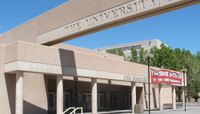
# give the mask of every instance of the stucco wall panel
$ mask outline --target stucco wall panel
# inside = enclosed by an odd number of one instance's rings
[[[79,47],[66,44],[62,43],[58,44],[52,46],[54,47],[60,48],[68,50],[70,49],[72,51],[73,51],[85,54],[97,56],[104,58],[106,58],[116,60],[122,60],[123,62],[124,58],[124,57],[112,54],[104,53],[93,50],[90,50],[86,48]]]
[[[17,52],[18,56],[18,60],[25,61],[29,61],[39,63],[41,63],[55,65],[60,65],[60,60],[59,53],[57,48],[49,47],[45,46],[37,45],[30,43],[26,43],[18,42],[18,54]]]
[[[11,44],[6,46],[5,51],[6,49],[5,54],[6,54],[5,59],[5,63],[12,62],[12,61],[16,61],[17,59],[17,51],[18,51],[17,47],[17,43],[13,43]]]
[[[18,60],[18,61],[34,63],[38,63],[42,64],[60,66],[63,68],[76,68],[89,70],[93,70],[105,72],[115,73],[131,75],[140,76],[147,76],[147,66],[139,64],[127,62],[120,59],[113,59],[98,55],[101,53],[95,54],[97,53],[87,52],[82,52],[76,51],[69,49],[68,50],[60,48],[51,47],[43,46],[31,43],[23,42],[19,41],[17,42],[7,46],[6,49],[6,63],[12,62]]]
[[[7,82],[6,83],[6,78],[4,73],[4,69],[5,53],[5,48],[2,46],[0,46],[0,56],[1,54],[0,59],[0,113],[5,114],[11,114],[11,109],[9,101],[8,90],[6,89],[8,89],[6,84]]]
[[[23,24],[19,27],[17,27],[8,32],[4,34],[7,40],[6,39],[7,43],[11,43],[11,40],[14,41],[20,40],[23,41],[35,42],[35,39],[33,39],[37,33],[37,27],[40,25],[38,25],[36,20],[31,20]]]
[[[40,63],[54,65],[60,65],[60,59],[59,52],[57,48],[44,46],[39,45],[31,43],[24,42],[18,41],[16,42],[6,46],[6,59],[5,63],[13,62],[14,61],[18,60],[27,62]]]
[[[119,73],[134,74],[140,76],[146,76],[147,74],[147,67],[145,65],[141,65],[133,63],[122,61],[114,60],[105,58],[97,57],[92,55],[88,55],[80,53],[76,53],[75,51],[75,55],[76,67],[84,68],[88,69],[92,69],[97,70],[110,72]]]
[[[48,107],[47,98],[47,89],[44,75],[43,74],[29,73],[24,73],[24,114],[47,114]]]
[[[164,93],[162,93],[163,97],[163,103],[166,104],[172,104],[172,87],[168,86],[169,87],[164,87],[162,92]]]

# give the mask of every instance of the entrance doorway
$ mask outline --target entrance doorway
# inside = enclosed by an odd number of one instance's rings
[[[83,95],[83,107],[85,111],[91,111],[91,93],[87,92],[86,91]]]
[[[132,105],[131,100],[132,100],[131,96],[131,92],[128,92],[127,99],[128,107],[126,108],[130,109]]]
[[[99,110],[103,110],[105,105],[105,94],[103,93],[98,93],[98,108]]]
[[[111,92],[110,97],[110,105],[112,110],[114,110],[118,108],[117,105],[118,107],[119,94],[118,92]]]
[[[64,95],[64,109],[66,109],[70,107],[71,105],[71,96],[69,92],[65,92]]]
[[[55,111],[56,109],[56,93],[54,92],[48,92],[48,110],[51,111]]]
[[[136,104],[143,104],[143,87],[136,87]]]

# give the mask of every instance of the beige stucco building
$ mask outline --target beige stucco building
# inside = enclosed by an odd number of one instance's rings
[[[141,52],[141,49],[144,49],[145,52],[151,52],[149,51],[153,48],[157,48],[160,49],[162,44],[164,44],[166,47],[167,45],[163,43],[163,42],[158,39],[151,39],[149,40],[139,41],[130,43],[115,45],[106,47],[98,48],[97,51],[106,52],[109,50],[115,49],[119,49],[122,50],[122,51],[124,55],[125,60],[130,60],[131,56],[132,56],[131,51],[132,49],[136,49],[136,50],[138,53],[138,55],[140,50]]]
[[[70,107],[83,107],[84,112],[88,112],[92,111],[92,114],[97,114],[97,111],[127,109],[132,109],[133,114],[135,104],[141,104],[146,109],[148,109],[147,88],[147,81],[148,77],[147,66],[125,61],[121,57],[109,54],[103,53],[59,43],[83,35],[116,25],[150,16],[155,15],[155,10],[159,13],[165,12],[164,9],[170,10],[199,2],[195,0],[188,0],[188,3],[183,0],[153,0],[147,0],[150,5],[140,7],[143,2],[125,0],[101,0],[97,2],[97,0],[70,0],[70,1],[31,20],[5,33],[0,36],[0,114],[62,114],[64,110]],[[161,110],[166,106],[171,105],[175,110],[176,106],[176,99],[175,88],[171,86],[165,85],[151,84],[151,108]],[[104,20],[98,22],[96,18],[102,14],[106,17],[99,17]],[[159,5],[156,1],[159,1]]]
[[[63,83],[62,87],[64,91],[63,96],[64,108],[67,109],[68,107],[77,106],[83,107],[85,111],[91,111],[91,86],[92,80],[97,79],[94,83],[98,83],[98,93],[97,98],[99,111],[110,110],[131,109],[131,83],[135,83],[135,87],[134,102],[137,103],[143,104],[145,109],[147,106],[147,99],[145,95],[147,91],[147,66],[124,61],[123,58],[113,55],[98,52],[94,52],[86,49],[71,46],[63,44],[59,44],[51,47],[43,46],[37,44],[20,41],[18,41],[7,45],[1,46],[1,84],[1,98],[0,96],[1,113],[8,114],[13,114],[15,111],[15,104],[17,95],[15,91],[21,87],[23,88],[23,93],[19,92],[19,93],[23,94],[24,114],[31,114],[33,113],[42,114],[50,112],[54,113],[56,111],[56,92],[60,86],[56,83],[61,75],[63,79]],[[172,104],[172,95],[170,86],[164,86],[162,92],[162,101],[164,105]],[[152,108],[159,108],[158,85],[152,85]],[[134,77],[132,81],[127,79],[127,77]],[[22,80],[16,78],[21,76]]]

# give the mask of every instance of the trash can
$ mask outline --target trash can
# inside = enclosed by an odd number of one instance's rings
[[[143,104],[136,104],[134,108],[134,112],[137,113],[144,113],[144,111]]]

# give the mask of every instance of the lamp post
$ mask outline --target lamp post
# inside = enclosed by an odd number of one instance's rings
[[[183,72],[184,80],[184,98],[185,96],[184,103],[185,101],[184,111],[186,111],[186,71]]]
[[[149,111],[148,109],[149,114],[151,114],[151,84],[150,86],[151,82],[150,71],[150,58],[154,57],[153,56],[150,52],[150,48],[149,50],[147,50],[147,57],[148,71],[148,95],[149,105],[148,103]],[[150,40],[148,46],[149,44],[149,48],[151,44],[151,42]]]
[[[150,75],[150,56],[149,53],[147,57],[148,69],[148,93],[149,105],[148,103],[149,110],[149,114],[151,114],[151,100],[150,95],[151,97],[150,90],[150,78],[151,80]]]

